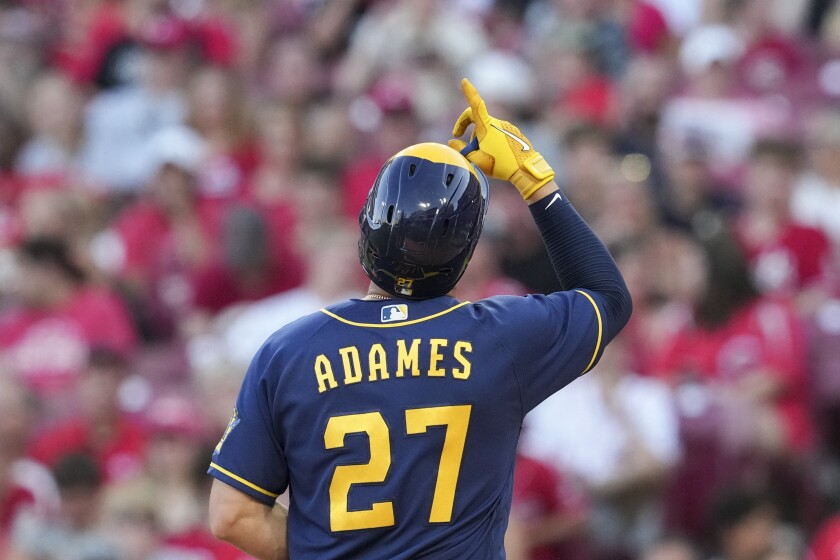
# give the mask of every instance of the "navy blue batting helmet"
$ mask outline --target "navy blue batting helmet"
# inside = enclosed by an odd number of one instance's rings
[[[424,299],[444,295],[452,289],[465,271],[481,232],[487,208],[489,192],[487,180],[483,173],[457,151],[445,145],[434,143],[420,143],[400,151],[383,166],[360,213],[360,233],[359,250],[361,263],[369,278],[384,291],[396,296],[411,299]]]

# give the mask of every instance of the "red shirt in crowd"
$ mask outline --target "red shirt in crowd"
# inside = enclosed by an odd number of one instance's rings
[[[20,510],[35,503],[35,497],[29,489],[14,484],[0,489],[0,536],[7,534],[12,529],[12,524]]]
[[[81,23],[83,29],[77,29],[75,33],[58,43],[51,54],[51,64],[68,75],[72,79],[78,82],[86,83],[93,82],[101,65],[105,58],[108,51],[112,46],[125,37],[126,31],[122,12],[115,2],[103,2],[93,15],[76,15],[76,19],[87,17],[88,21],[76,23],[76,28]]]
[[[236,271],[220,262],[214,264],[202,270],[195,276],[194,287],[194,301],[195,307],[213,312],[218,312],[235,303],[258,300],[290,289],[300,284],[301,276],[301,270],[297,262],[285,262],[270,264],[263,277],[254,282],[243,281],[239,279]]]
[[[281,201],[267,202],[246,196],[232,204],[228,204],[228,210],[236,206],[244,207],[252,210],[262,219],[267,229],[269,256],[270,260],[262,277],[248,280],[240,277],[234,269],[225,262],[222,255],[217,255],[213,262],[197,271],[193,276],[194,303],[197,308],[217,312],[235,303],[258,300],[300,286],[304,277],[304,265],[301,258],[295,249],[297,242],[297,217],[295,211],[288,203]]]
[[[40,392],[60,391],[72,385],[86,364],[90,348],[103,347],[125,354],[132,353],[137,342],[136,335],[125,307],[118,298],[106,290],[94,287],[80,289],[63,305],[54,309],[42,309],[20,308],[8,312],[0,318],[0,348],[11,371],[27,385]]]
[[[575,489],[555,470],[543,462],[521,454],[517,454],[514,481],[512,510],[525,526],[530,522],[537,521],[556,514],[567,514],[571,516],[580,516],[586,508],[582,494]],[[581,543],[572,538],[568,543],[542,546],[531,550],[529,558],[533,560],[554,560],[579,558],[582,552]]]
[[[790,304],[783,301],[762,297],[738,310],[725,325],[713,330],[701,329],[688,322],[676,330],[671,340],[663,346],[665,350],[655,361],[655,370],[670,378],[678,378],[682,375],[691,375],[703,380],[724,383],[735,383],[751,373],[760,372],[770,374],[783,384],[783,393],[776,399],[775,406],[786,428],[789,441],[793,447],[800,449],[809,446],[813,437],[813,429],[808,411],[807,390],[806,351],[803,328]]]
[[[751,243],[739,228],[735,228],[739,243],[744,251],[757,284],[762,291],[792,295],[802,288],[824,279],[827,265],[831,257],[830,241],[821,230],[793,223],[789,223],[777,238],[762,244]]]
[[[124,253],[121,273],[128,276],[155,277],[165,269],[183,269],[189,267],[184,255],[180,254],[176,242],[176,226],[171,219],[160,207],[145,201],[141,201],[126,209],[119,217],[115,225],[115,229],[121,241]],[[222,217],[216,204],[199,204],[195,212],[200,233],[205,243],[215,246],[221,226]]]
[[[807,556],[808,560],[840,560],[840,514],[838,514],[829,519],[822,525],[813,538],[809,552]]]
[[[136,424],[125,418],[119,418],[114,432],[108,440],[97,442],[94,431],[87,421],[79,418],[62,424],[36,438],[28,454],[35,459],[51,467],[64,456],[71,453],[89,453],[94,457],[106,482],[122,480],[138,473],[144,464],[147,439],[145,432]]]
[[[342,177],[343,204],[345,215],[352,219],[358,219],[360,209],[364,206],[370,190],[374,183],[385,160],[375,155],[358,160],[346,168]]]
[[[102,2],[93,13],[88,14],[70,3],[68,10],[75,10],[81,13],[66,16],[76,20],[74,33],[57,44],[50,55],[51,65],[62,71],[77,82],[89,83],[95,80],[110,50],[119,43],[131,40],[143,40],[144,36],[154,32],[153,26],[158,22],[152,20],[142,23],[138,33],[129,29],[124,9],[119,2]],[[193,42],[199,47],[200,53],[207,62],[227,67],[234,62],[238,46],[235,28],[226,20],[213,14],[203,14],[189,22],[177,20],[186,27],[185,40]],[[81,18],[87,21],[77,21]],[[150,37],[144,37],[148,42]]]

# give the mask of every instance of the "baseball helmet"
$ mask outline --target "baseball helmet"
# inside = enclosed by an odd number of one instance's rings
[[[369,278],[380,288],[393,295],[409,299],[428,299],[446,294],[455,286],[465,270],[479,238],[486,213],[489,193],[488,182],[483,173],[456,150],[438,143],[420,143],[402,150],[385,163],[373,185],[359,217],[361,233],[359,243],[360,261]]]

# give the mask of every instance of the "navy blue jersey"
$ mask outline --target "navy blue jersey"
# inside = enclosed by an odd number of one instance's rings
[[[446,297],[420,301],[390,300],[350,300],[305,317],[277,331],[257,353],[244,380],[233,417],[214,454],[209,474],[270,506],[289,487],[288,541],[292,558],[382,558],[487,559],[504,557],[503,541],[510,505],[516,447],[524,414],[593,366],[600,354],[604,329],[598,294],[584,291],[567,291],[545,296],[497,297],[471,304]]]

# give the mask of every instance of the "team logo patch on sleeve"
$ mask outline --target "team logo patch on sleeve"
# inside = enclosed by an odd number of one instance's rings
[[[398,304],[394,305],[388,305],[381,308],[381,322],[383,323],[399,321],[403,321],[408,319],[408,306],[405,304]]]
[[[234,406],[233,414],[227,426],[221,439],[215,448],[215,452],[218,453],[231,431],[240,423],[240,418],[237,410]]]

